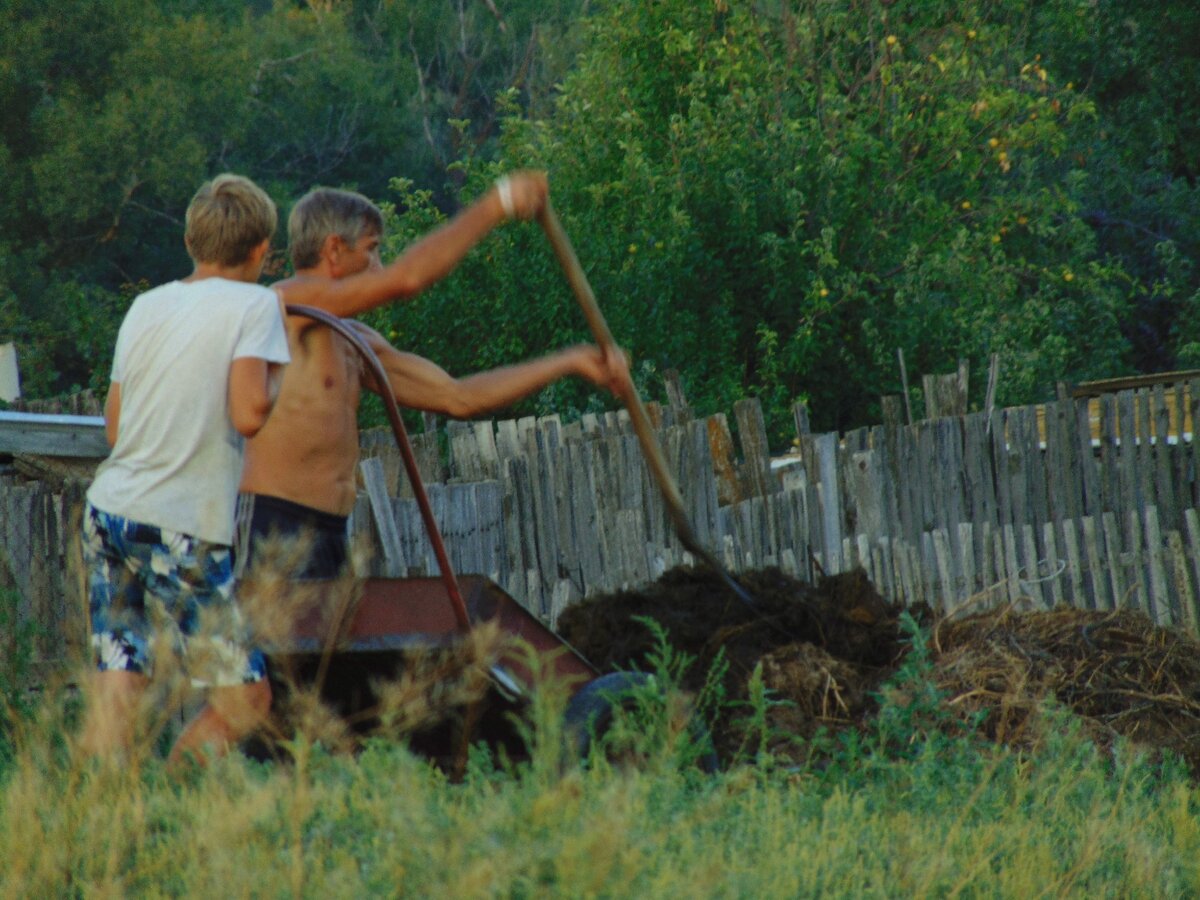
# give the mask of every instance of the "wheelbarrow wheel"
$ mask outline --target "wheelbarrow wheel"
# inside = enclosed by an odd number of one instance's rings
[[[657,680],[650,674],[632,671],[618,671],[601,676],[584,685],[568,702],[564,715],[565,734],[568,745],[578,758],[585,761],[603,744],[607,753],[614,750],[606,740],[614,723],[618,710],[632,711],[645,701],[648,691],[658,690]],[[695,765],[703,771],[710,773],[718,770],[718,761],[711,737],[703,722],[692,716],[687,725],[689,742],[695,753]],[[618,750],[614,755],[622,757]]]

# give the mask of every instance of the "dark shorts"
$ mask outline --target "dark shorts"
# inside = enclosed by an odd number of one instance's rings
[[[250,629],[234,598],[231,548],[105,512],[87,503],[83,520],[83,557],[87,568],[91,641],[96,664],[100,671],[124,671],[151,675],[156,649],[165,644],[179,655],[194,684],[201,686],[233,686],[261,681],[267,673],[263,654],[251,644]]]
[[[337,578],[345,573],[348,559],[347,517],[334,515],[283,499],[266,495],[240,494],[238,500],[237,517],[235,530],[236,576],[240,578],[248,574],[254,565],[267,565],[287,571],[290,577],[297,580]]]

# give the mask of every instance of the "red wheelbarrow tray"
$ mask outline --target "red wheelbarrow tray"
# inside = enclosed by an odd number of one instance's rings
[[[447,646],[464,636],[443,579],[432,577],[408,578],[369,578],[361,580],[361,597],[347,610],[343,621],[336,621],[339,603],[316,604],[294,624],[289,638],[270,647],[270,657],[307,656],[328,652],[341,657]],[[472,625],[495,621],[505,635],[519,640],[491,674],[505,692],[512,693],[512,687],[502,682],[506,675],[514,677],[521,692],[530,687],[535,677],[521,641],[537,652],[540,677],[563,677],[574,690],[596,677],[597,671],[559,636],[487,577],[461,574],[456,579]]]

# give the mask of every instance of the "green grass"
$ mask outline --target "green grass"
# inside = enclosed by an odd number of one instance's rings
[[[716,776],[699,776],[653,760],[634,770],[617,770],[601,765],[550,776],[548,768],[502,773],[477,764],[462,784],[449,784],[442,775],[395,743],[374,742],[355,758],[329,756],[316,748],[300,747],[294,766],[264,767],[234,757],[193,778],[170,780],[156,762],[124,772],[71,762],[67,753],[23,748],[3,777],[0,886],[5,896],[122,895],[261,896],[360,896],[365,893],[469,897],[606,896],[999,896],[1195,896],[1200,889],[1200,829],[1195,788],[1178,772],[1155,770],[1132,758],[1101,762],[1070,734],[1029,761],[998,752],[944,765],[918,751],[914,759],[870,764],[867,771],[771,772],[742,765]]]
[[[683,731],[667,722],[638,722],[627,729],[647,736],[637,766],[564,764],[558,721],[563,698],[550,690],[533,710],[528,761],[503,765],[479,747],[458,784],[394,740],[372,739],[354,756],[329,753],[302,735],[291,744],[293,763],[260,765],[236,755],[181,777],[168,775],[156,753],[121,767],[81,759],[70,741],[74,700],[66,691],[47,691],[39,705],[9,708],[0,767],[0,896],[443,897],[1137,897],[1200,896],[1200,794],[1180,765],[1141,758],[1122,746],[1102,756],[1065,713],[1048,704],[1037,748],[1022,754],[981,742],[949,716],[923,680],[926,664],[919,643],[872,726],[851,736],[814,742],[810,762],[798,767],[761,751],[766,742],[747,740],[754,755],[713,776],[679,764]],[[651,716],[671,717],[672,704],[647,704]],[[750,709],[747,724],[764,721]]]

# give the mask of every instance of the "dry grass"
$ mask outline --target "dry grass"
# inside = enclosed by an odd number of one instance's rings
[[[547,735],[562,707],[552,690],[533,712],[535,753],[528,764],[505,771],[478,754],[458,785],[396,741],[376,740],[348,755],[323,748],[330,725],[317,708],[298,727],[288,764],[256,765],[236,755],[181,778],[170,776],[152,752],[113,766],[82,758],[71,745],[69,694],[52,690],[15,736],[15,758],[0,775],[0,896],[359,896],[374,894],[427,897],[688,896],[1189,896],[1199,891],[1200,795],[1184,776],[1157,772],[1130,758],[1104,759],[1062,722],[1035,760],[929,744],[902,761],[848,755],[823,771],[738,766],[712,777],[681,771],[651,749],[637,768],[563,768]],[[392,710],[398,718],[421,719],[429,698],[411,686],[389,696],[388,704],[415,703],[416,711]]]
[[[158,692],[144,710],[144,749],[121,761],[99,762],[80,753],[74,739],[78,699],[65,684],[48,686],[31,712],[12,712],[0,764],[0,897],[246,896],[581,897],[1196,896],[1200,889],[1200,793],[1181,768],[1164,770],[1133,756],[1119,740],[1104,755],[1084,738],[1077,720],[1044,708],[1036,753],[1028,755],[922,729],[884,739],[867,732],[811,768],[737,764],[713,777],[678,768],[671,743],[648,740],[663,723],[642,724],[647,743],[636,767],[564,766],[560,724],[566,690],[550,682],[537,694],[528,722],[529,760],[506,767],[478,749],[459,783],[407,749],[402,736],[448,706],[471,701],[483,684],[483,673],[502,647],[498,634],[482,630],[456,650],[419,659],[397,682],[378,686],[386,736],[363,743],[309,691],[295,694],[286,763],[257,764],[235,754],[206,768],[171,777],[160,758],[187,680],[164,668]],[[810,685],[814,704],[837,704],[830,676]],[[887,693],[883,703],[905,704],[915,691],[909,684]],[[268,603],[272,595],[269,582],[256,602]]]

